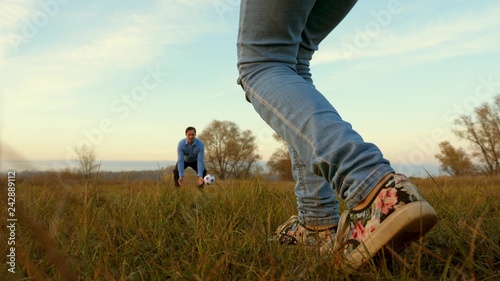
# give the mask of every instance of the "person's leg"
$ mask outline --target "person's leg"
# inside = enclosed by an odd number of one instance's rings
[[[173,171],[174,179],[174,186],[176,187],[180,187],[179,182],[178,184],[179,177],[180,179],[179,175],[178,164],[177,162]]]
[[[297,153],[299,160],[296,167],[303,166],[314,174],[321,176],[333,186],[346,201],[349,209],[341,216],[336,246],[347,245],[346,258],[353,266],[358,267],[384,246],[394,243],[407,242],[427,232],[436,222],[437,216],[434,210],[419,193],[417,188],[401,175],[394,175],[389,163],[375,145],[365,142],[339,114],[320,92],[315,89],[309,73],[309,61],[321,40],[337,25],[350,8],[346,2],[328,1],[284,1],[242,0],[240,26],[238,38],[238,54],[239,82],[246,92],[246,96],[260,115]],[[305,204],[303,208],[307,209],[327,196],[327,190],[307,183],[302,189],[296,188],[298,199],[306,197],[318,199]],[[299,231],[292,216],[279,230]],[[323,212],[313,208],[317,216],[324,221]]]
[[[338,225],[339,217],[338,211],[339,203],[334,193],[330,183],[323,177],[319,177],[310,170],[298,155],[297,151],[293,147],[289,146],[289,152],[292,162],[292,167],[294,178],[296,182],[295,190],[299,210],[298,221],[305,225]],[[333,3],[330,1],[317,1],[312,8],[307,20],[306,25],[301,35],[301,40],[297,54],[296,72],[300,76],[307,82],[313,84],[312,76],[310,72],[310,62],[321,41],[335,28],[351,9],[357,0],[354,0],[349,3],[339,6],[335,10],[329,9]],[[312,196],[311,190],[317,188],[317,196]],[[331,19],[328,24],[325,24],[325,19]],[[325,196],[320,199],[319,194]]]
[[[309,66],[314,53],[318,50],[319,45],[344,18],[349,12],[358,0],[348,0],[341,3],[339,1],[323,0],[319,1],[316,1],[309,15],[305,26],[301,36],[301,41],[299,45],[299,49],[297,55],[297,61],[296,70],[298,74],[308,82],[312,83],[312,80]]]
[[[356,267],[360,265],[381,248],[386,245],[401,249],[404,245],[423,234],[433,227],[437,220],[437,216],[432,206],[426,202],[415,186],[403,175],[389,173],[379,181],[363,200],[346,212],[343,217],[349,217],[348,221],[344,219],[339,225],[338,245],[344,245],[348,241],[347,258],[350,263]],[[309,16],[306,26],[303,32],[298,54],[297,73],[308,82],[312,83],[309,66],[310,61],[319,44],[327,34],[323,24],[325,18],[331,16],[324,5],[329,1],[320,1],[315,4]],[[340,18],[348,11],[342,10],[337,10],[336,18]],[[329,248],[326,244],[322,249]]]
[[[325,245],[332,241],[335,236],[339,219],[338,209],[339,203],[329,183],[323,178],[311,172],[300,158],[296,150],[288,144],[289,153],[291,160],[293,177],[296,182],[294,191],[296,196],[298,211],[298,215],[293,215],[284,223],[277,228],[275,239],[282,244],[287,244],[292,245],[300,243],[317,246]],[[316,193],[311,191],[316,189]]]
[[[322,177],[316,175],[310,171],[298,155],[297,151],[293,147],[289,146],[289,152],[291,160],[293,177],[296,183],[294,190],[297,198],[298,214],[298,221],[305,226],[322,226],[337,225],[340,217],[338,210],[340,204],[336,197],[330,184]]]
[[[321,176],[332,185],[347,202],[350,209],[360,203],[380,180],[393,170],[375,145],[364,142],[360,135],[353,130],[350,124],[344,121],[324,96],[305,78],[297,74],[299,49],[309,49],[311,55],[321,40],[340,22],[355,2],[323,1],[305,1],[301,0],[285,1],[243,0],[241,4],[240,26],[238,40],[238,65],[240,73],[240,82],[244,89],[247,97],[261,117],[296,150],[298,155],[310,172]],[[331,15],[322,20],[318,19],[307,31],[306,25],[312,10]],[[305,192],[304,196],[314,197],[318,196],[317,186],[309,186]],[[307,33],[323,34],[317,38]],[[311,42],[304,43],[304,37]],[[307,60],[304,55],[300,60]],[[303,71],[302,65],[299,70]]]

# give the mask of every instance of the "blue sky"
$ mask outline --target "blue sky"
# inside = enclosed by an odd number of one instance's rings
[[[257,139],[260,153],[266,161],[278,145],[272,137],[273,132],[255,113],[237,84],[236,47],[239,1],[233,0],[97,1],[55,0],[3,0],[0,4],[0,130],[2,160],[26,160],[30,161],[71,159],[74,146],[85,143],[93,143],[100,158],[110,161],[155,161],[174,160],[176,144],[184,135],[184,128],[193,125],[201,132],[213,119],[234,121],[243,130],[252,130]],[[447,140],[466,149],[468,144],[457,141],[451,132],[455,118],[500,93],[500,2],[491,0],[479,1],[423,1],[359,1],[347,17],[322,44],[312,63],[313,78],[317,87],[334,105],[340,113],[367,141],[376,143],[391,162],[415,165],[436,164],[435,156],[440,141]]]

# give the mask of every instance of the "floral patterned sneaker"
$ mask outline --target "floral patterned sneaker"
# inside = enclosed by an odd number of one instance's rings
[[[277,241],[281,244],[292,245],[303,244],[307,246],[313,246],[317,245],[320,246],[334,239],[336,234],[337,225],[333,225],[322,230],[317,230],[310,228],[308,228],[300,223],[299,224],[298,217],[295,215],[290,217],[286,222],[278,227],[274,236],[272,239],[273,241]]]
[[[429,231],[437,223],[437,215],[433,207],[422,197],[417,188],[404,175],[395,174],[384,183],[373,200],[364,210],[354,211],[345,211],[341,217],[337,234],[336,240],[328,243],[320,250],[343,249],[347,261],[352,267],[357,268],[372,257],[386,245],[391,245],[397,250],[403,249],[405,245],[417,239]]]

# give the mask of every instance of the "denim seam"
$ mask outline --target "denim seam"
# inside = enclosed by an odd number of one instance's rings
[[[391,168],[387,169],[385,166],[381,166],[369,174],[358,186],[355,190],[353,194],[350,194],[349,198],[346,198],[347,205],[349,210],[353,208],[366,198],[369,194],[384,177],[388,174],[394,172]],[[360,200],[357,203],[356,200]],[[353,203],[350,202],[355,202]]]
[[[262,104],[270,109],[285,125],[293,131],[304,140],[308,143],[311,148],[314,157],[322,162],[328,163],[328,165],[333,165],[333,163],[331,163],[325,159],[321,157],[319,157],[313,148],[314,148],[312,141],[297,128],[285,118],[285,117],[275,110],[275,108],[273,107],[262,98],[250,87],[246,89]],[[328,182],[331,182],[331,179],[327,179]]]

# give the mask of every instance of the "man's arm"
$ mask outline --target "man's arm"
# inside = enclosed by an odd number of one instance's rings
[[[200,148],[199,152],[197,156],[197,165],[198,175],[199,177],[203,177],[203,172],[205,168],[204,159],[204,155],[205,151],[203,142],[200,139],[199,144]]]
[[[184,164],[183,141],[181,140],[178,145],[177,150],[178,157],[177,160],[177,168],[179,172],[179,177],[182,178],[184,177],[184,171],[185,169]]]

